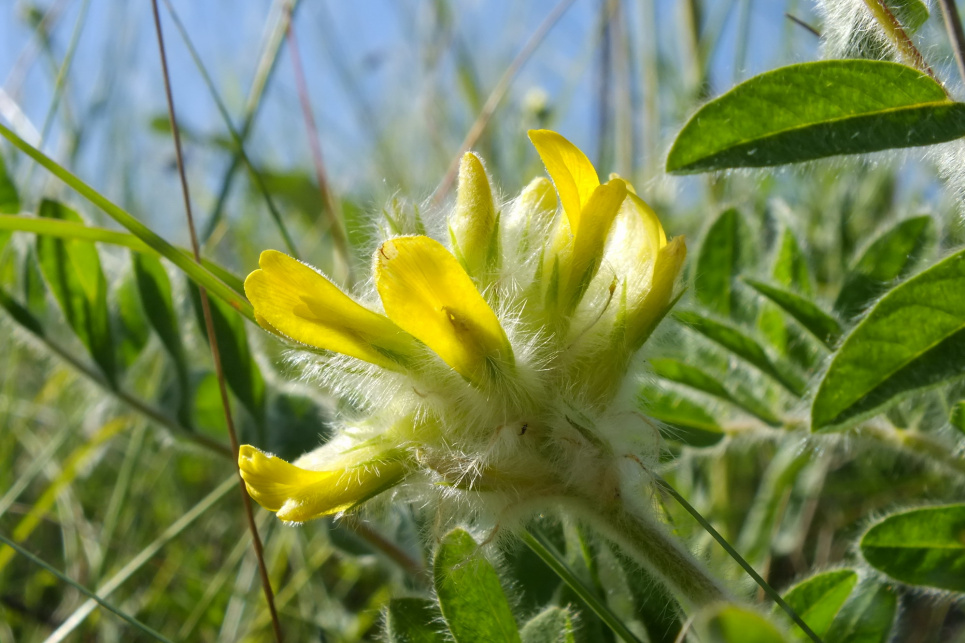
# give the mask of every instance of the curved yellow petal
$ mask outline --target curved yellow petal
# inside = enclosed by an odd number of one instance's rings
[[[638,297],[646,295],[650,288],[654,265],[659,252],[667,243],[665,232],[657,216],[647,203],[631,192],[622,205],[611,230],[604,253],[604,260],[614,270],[615,276],[626,284],[628,300],[632,302]]]
[[[417,346],[415,340],[386,317],[361,306],[313,268],[278,251],[268,250],[262,253],[259,261],[260,269],[251,273],[245,281],[245,291],[255,310],[256,318],[267,330],[282,334],[298,342],[311,346],[344,354],[390,369],[398,370],[400,362],[415,351]]]
[[[352,469],[329,471],[311,471],[299,468],[279,458],[261,451],[249,445],[242,445],[239,451],[239,468],[250,496],[264,508],[277,514],[279,519],[292,522],[303,522],[349,509],[399,483],[405,475],[405,467],[398,461],[380,461]]]
[[[556,188],[561,203],[568,220],[571,232],[576,236],[583,222],[581,212],[600,183],[599,178],[592,164],[583,152],[561,135],[549,130],[529,130],[528,134]]]
[[[456,205],[449,219],[449,227],[455,254],[468,273],[478,278],[484,276],[494,264],[497,257],[496,214],[491,188],[485,169],[480,158],[471,152],[466,152],[460,163],[458,181]]]
[[[611,226],[627,194],[626,183],[620,179],[614,179],[596,188],[585,205],[581,214],[582,222],[579,229],[574,232],[572,250],[569,262],[568,279],[563,283],[560,300],[564,305],[564,310],[570,311],[577,305],[599,267],[602,260],[604,246]]]
[[[668,311],[670,306],[675,284],[683,265],[686,255],[685,239],[683,235],[676,237],[660,250],[655,261],[651,287],[646,296],[632,305],[628,304],[627,327],[628,343],[632,351],[638,349],[647,339]]]
[[[512,349],[498,318],[480,294],[469,277],[450,252],[438,242],[425,236],[395,238],[383,243],[376,254],[375,281],[387,315],[397,324],[427,345],[455,370],[468,379],[478,381],[494,364],[513,363]]]

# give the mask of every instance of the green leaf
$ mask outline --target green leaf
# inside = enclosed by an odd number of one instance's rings
[[[517,643],[521,641],[514,616],[494,568],[481,553],[477,544],[466,531],[457,528],[443,538],[436,553],[433,569],[434,585],[443,615],[456,643],[476,643],[482,641],[497,643],[504,641]]]
[[[189,371],[181,339],[181,330],[173,298],[170,280],[160,260],[153,256],[145,254],[133,253],[132,258],[135,276],[141,303],[150,323],[173,362],[178,385],[179,399],[179,408],[178,417],[184,424],[190,424],[190,394]]]
[[[723,347],[772,378],[794,395],[799,396],[803,394],[804,384],[796,375],[778,368],[758,342],[734,327],[713,320],[696,313],[688,311],[679,311],[673,315],[685,325]]]
[[[787,640],[776,626],[760,614],[749,609],[729,604],[710,606],[702,612],[699,617],[701,635],[700,640],[706,643],[785,643]]]
[[[156,257],[134,254],[132,258],[136,280],[142,304],[151,324],[168,353],[180,367],[184,367],[184,355],[177,315],[173,300],[170,280],[160,261]]]
[[[902,221],[881,235],[869,245],[847,276],[833,307],[846,319],[859,315],[868,303],[886,291],[890,283],[905,276],[917,263],[924,249],[935,236],[934,223],[930,216],[921,216]]]
[[[819,637],[825,637],[834,620],[840,612],[858,581],[857,573],[850,569],[842,569],[817,574],[799,583],[782,596],[790,606]],[[795,638],[802,640],[811,640],[796,625],[793,630]],[[775,609],[775,613],[781,610]]]
[[[811,296],[813,289],[807,258],[802,251],[794,234],[789,228],[785,228],[781,237],[781,243],[775,256],[772,271],[773,282],[778,285],[795,290],[807,296]]]
[[[865,560],[875,568],[902,582],[928,587],[965,593],[965,504],[950,505],[920,508],[892,514],[869,529],[861,539],[860,548]]]
[[[572,620],[568,610],[554,606],[546,609],[532,618],[523,628],[520,633],[523,643],[575,643]]]
[[[130,366],[141,353],[146,344],[149,337],[150,331],[139,301],[136,282],[131,275],[127,275],[115,292],[115,300],[117,304],[117,315],[119,319],[120,337],[118,341],[118,350],[123,368]]]
[[[210,309],[225,379],[230,389],[251,415],[259,426],[263,426],[265,418],[265,383],[259,367],[253,357],[248,343],[244,321],[229,305],[219,300],[209,297]],[[193,285],[190,289],[198,323],[202,333],[207,340],[207,335],[200,295],[198,288]]]
[[[872,580],[865,580],[860,583],[831,625],[825,637],[826,641],[837,643],[885,643],[891,640],[891,636],[897,613],[898,597],[894,587],[878,583]]]
[[[723,317],[730,317],[748,309],[747,303],[740,300],[738,291],[734,287],[736,279],[741,272],[752,265],[754,258],[752,250],[755,246],[750,232],[739,211],[730,209],[722,213],[710,227],[704,237],[697,257],[694,282],[694,293],[697,301],[710,310]]]
[[[45,331],[40,321],[26,308],[20,304],[4,289],[0,288],[0,304],[15,321],[33,334],[41,338],[45,337]]]
[[[202,376],[195,385],[193,399],[192,425],[197,427],[201,431],[212,436],[224,436],[227,432],[227,424],[221,398],[219,384],[215,374],[209,372]]]
[[[700,108],[679,133],[668,155],[666,170],[673,173],[690,173],[740,167],[763,167],[811,160],[843,154],[860,154],[894,148],[921,146],[950,141],[965,135],[965,105],[951,101],[937,82],[915,69],[890,62],[867,60],[828,60],[786,66],[754,77]]]
[[[694,401],[670,391],[651,385],[644,385],[639,394],[638,401],[648,415],[670,427],[668,428],[660,427],[662,435],[669,440],[696,447],[712,446],[724,438],[724,431],[717,422],[715,416]]]
[[[929,16],[929,11],[923,0],[886,0],[886,4],[892,13],[902,26],[906,33],[911,34],[917,31],[927,20]]]
[[[16,214],[20,212],[21,204],[16,187],[8,172],[4,159],[0,155],[0,214]]]
[[[113,342],[107,303],[107,283],[96,248],[92,243],[81,241],[66,241],[41,236],[37,241],[37,256],[40,267],[46,281],[72,329],[87,349],[109,382],[116,383],[116,368]],[[40,216],[50,218],[78,222],[82,219],[77,213],[62,204],[45,199],[40,206]]]
[[[434,602],[427,599],[415,598],[400,598],[390,600],[387,608],[385,624],[385,632],[388,643],[444,643],[448,639],[436,629],[439,613]]]
[[[769,461],[761,479],[753,503],[745,510],[745,516],[737,543],[737,548],[751,565],[758,567],[764,566],[769,558],[777,552],[780,544],[773,542],[779,530],[785,523],[790,502],[793,498],[796,484],[801,478],[809,463],[813,462],[812,453],[793,441],[785,441]]]
[[[663,378],[694,389],[728,402],[740,408],[768,424],[775,426],[779,425],[780,421],[773,413],[757,400],[740,396],[729,390],[721,383],[721,379],[711,376],[699,368],[678,360],[667,358],[656,358],[649,361],[655,374]]]
[[[812,431],[821,431],[869,414],[903,394],[937,384],[965,373],[965,281],[965,251],[960,251],[891,290],[849,334],[835,355],[819,386],[812,407]]]
[[[832,316],[822,310],[811,301],[797,294],[762,282],[754,279],[745,278],[745,282],[785,311],[790,315],[826,346],[832,350],[842,334],[841,326]]]
[[[196,283],[208,289],[211,294],[229,303],[232,309],[253,322],[255,321],[252,307],[240,291],[233,289],[203,265],[199,265],[187,254],[171,245],[135,217],[110,201],[72,173],[42,152],[25,141],[4,125],[0,123],[0,134],[16,147],[27,155],[131,232],[154,251],[166,258],[183,271]]]

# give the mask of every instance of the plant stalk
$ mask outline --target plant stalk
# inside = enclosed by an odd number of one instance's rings
[[[734,600],[733,596],[662,526],[653,520],[632,513],[620,504],[605,506],[582,501],[573,505],[577,515],[618,545],[639,563],[659,577],[678,597],[691,607],[697,609],[718,602]]]

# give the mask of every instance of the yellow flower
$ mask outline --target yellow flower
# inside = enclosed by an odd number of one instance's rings
[[[266,251],[244,285],[262,327],[315,352],[324,385],[353,397],[355,413],[331,442],[291,464],[246,445],[239,456],[242,473],[252,498],[284,520],[296,522],[345,511],[390,488],[405,489],[408,496],[450,503],[479,515],[497,514],[516,504],[550,496],[606,497],[620,493],[617,460],[630,454],[636,462],[655,463],[657,446],[651,426],[619,392],[632,373],[633,357],[670,307],[685,254],[683,238],[668,240],[656,215],[622,178],[614,177],[603,185],[585,154],[557,133],[539,129],[529,135],[552,180],[535,179],[501,215],[480,158],[469,152],[462,160],[455,208],[447,219],[452,250],[426,235],[387,238],[373,255],[373,289],[356,300],[312,268],[276,251]]]

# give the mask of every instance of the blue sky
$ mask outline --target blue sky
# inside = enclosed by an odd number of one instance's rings
[[[308,0],[297,10],[295,27],[328,169],[339,191],[364,191],[373,180],[374,132],[402,140],[389,166],[420,177],[413,185],[382,185],[385,192],[401,189],[426,193],[447,154],[453,154],[474,116],[457,94],[456,43],[470,53],[482,91],[490,90],[526,40],[557,4],[557,0],[520,3],[504,0],[449,2],[453,23],[445,41],[435,42],[434,2],[368,0],[354,2]],[[149,1],[91,0],[67,81],[66,101],[70,111],[86,125],[75,170],[113,198],[123,201],[133,194],[167,194],[172,184],[170,142],[146,127],[152,117],[166,113]],[[517,76],[498,116],[514,113],[535,88],[546,92],[558,115],[552,125],[591,153],[597,148],[596,49],[601,0],[576,0]],[[817,39],[783,18],[789,8],[813,23],[811,4],[768,0],[718,0],[707,3],[708,29],[720,25],[722,34],[712,62],[711,93],[728,89],[734,82],[786,62],[789,51],[802,60],[816,56]],[[174,0],[173,4],[237,122],[257,66],[272,3],[267,0]],[[0,81],[36,129],[40,129],[51,104],[54,70],[67,49],[86,0],[45,0],[41,7],[63,6],[53,31],[54,62],[41,55],[32,57],[20,87],[10,87],[11,72],[32,48],[33,33],[22,16],[27,2],[6,2],[0,9]],[[289,57],[284,51],[256,124],[250,148],[252,155],[275,168],[310,167],[310,157]],[[168,53],[180,119],[193,131],[212,136],[224,136],[224,125],[162,4]],[[681,1],[655,0],[656,25],[650,25],[639,13],[646,3],[624,2],[621,6],[635,56],[644,42],[644,31],[655,27],[660,48],[671,59],[679,59]],[[225,161],[225,153],[202,146],[188,147],[198,199],[211,198]],[[749,10],[746,69],[735,67],[740,15]],[[61,111],[44,146],[48,153],[64,158]],[[678,82],[682,69],[664,69],[665,83]],[[663,125],[671,134],[680,124],[666,121]],[[440,158],[431,161],[425,156],[431,147]]]

